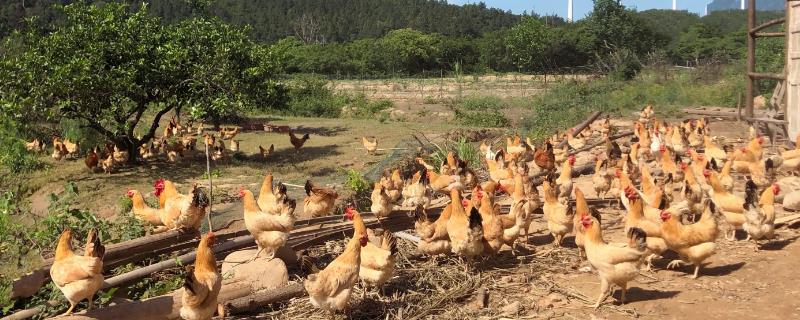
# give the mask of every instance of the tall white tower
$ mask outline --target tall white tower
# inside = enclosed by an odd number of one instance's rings
[[[746,8],[745,0],[741,0],[740,3],[740,8],[741,10],[745,10]]]
[[[573,0],[568,0],[568,11],[567,15],[568,17],[568,22],[573,22]]]
[[[672,3],[672,10],[675,11],[677,10],[677,0],[673,0]]]

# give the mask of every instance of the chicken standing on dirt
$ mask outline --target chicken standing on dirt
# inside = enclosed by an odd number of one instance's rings
[[[644,208],[643,199],[640,197],[639,192],[632,187],[628,187],[624,192],[626,197],[631,201],[625,223],[625,233],[634,228],[642,229],[648,236],[646,240],[646,246],[648,253],[646,257],[646,267],[648,271],[652,270],[652,260],[660,255],[667,250],[667,246],[664,240],[660,237],[660,225],[653,221],[646,219],[644,213]]]
[[[725,190],[721,185],[718,179],[717,173],[710,170],[705,170],[703,174],[708,180],[713,190],[711,198],[715,206],[720,209],[730,229],[730,236],[727,236],[728,240],[735,240],[736,229],[740,228],[745,223],[744,210],[744,199],[730,193]]]
[[[572,218],[574,213],[570,205],[560,202],[557,196],[557,190],[551,186],[550,182],[546,181],[543,184],[544,200],[543,209],[544,217],[547,222],[548,229],[554,238],[554,245],[560,246],[565,235],[571,232],[573,228],[573,222]],[[580,192],[582,194],[581,190],[577,188],[575,189],[576,195]]]
[[[608,169],[607,162],[609,161],[601,159],[598,157],[595,164],[595,171],[592,178],[592,182],[593,186],[598,198],[605,198],[605,195],[610,191],[613,178]]]
[[[180,314],[182,319],[191,320],[210,320],[213,316],[215,311],[221,310],[217,300],[221,287],[221,283],[222,277],[217,269],[215,256],[211,247],[215,241],[215,235],[210,232],[202,236],[197,249],[195,265],[187,267],[181,300]]]
[[[462,198],[459,190],[453,189],[450,193],[452,211],[450,217],[447,221],[447,233],[451,243],[451,252],[467,258],[477,257],[483,253],[483,237],[482,220],[480,214],[474,206],[468,216],[465,210],[465,205],[462,201]]]
[[[383,289],[382,285],[394,275],[396,264],[396,255],[398,251],[396,241],[389,230],[384,230],[381,240],[380,247],[370,242],[360,250],[361,260],[359,272],[359,277],[364,285],[364,293],[372,287],[380,288],[382,293]]]
[[[305,134],[300,138],[294,135],[293,131],[290,130],[288,133],[290,137],[290,141],[291,143],[294,147],[296,152],[299,153],[300,149],[309,138],[309,134]]]
[[[612,284],[621,287],[620,302],[624,304],[627,290],[627,283],[638,276],[641,263],[646,251],[646,242],[647,234],[639,228],[632,228],[627,232],[629,243],[624,247],[610,245],[603,239],[599,215],[583,215],[581,221],[584,231],[585,248],[588,260],[592,267],[597,270],[600,278],[600,294],[593,308],[598,308],[609,292]]]
[[[91,229],[87,236],[87,243],[82,256],[74,254],[72,246],[72,232],[69,228],[61,233],[57,246],[53,264],[50,269],[50,276],[56,286],[64,295],[70,304],[70,308],[66,311],[65,315],[70,315],[81,300],[88,299],[88,310],[92,309],[94,295],[101,287],[103,283],[103,259],[105,252],[105,248],[100,241],[96,229]]]
[[[759,250],[759,245],[758,241],[763,239],[768,240],[774,238],[775,218],[774,197],[780,193],[780,186],[776,184],[764,190],[759,198],[757,194],[757,187],[752,181],[748,181],[746,185],[746,195],[744,207],[745,211],[745,222],[742,227],[748,234],[746,241],[752,240],[755,244],[755,251]]]
[[[317,187],[308,179],[305,184],[305,191],[307,196],[304,200],[304,211],[307,216],[315,217],[330,215],[334,207],[335,201],[338,197],[338,195],[334,190],[327,188]]]
[[[661,225],[661,235],[670,250],[674,251],[680,255],[682,260],[672,260],[666,268],[670,269],[685,264],[691,263],[695,266],[694,273],[690,278],[694,279],[698,277],[699,271],[703,261],[712,255],[716,247],[715,241],[718,233],[716,220],[714,216],[715,209],[713,202],[706,200],[705,209],[697,223],[686,225],[682,224],[679,220],[679,215],[675,215],[671,210],[663,210],[661,213],[662,224]]]
[[[564,201],[571,195],[573,186],[572,175],[573,168],[576,161],[575,156],[569,156],[568,160],[563,163],[562,169],[558,177],[555,181],[555,183],[558,187],[558,197],[560,201]]]
[[[253,196],[252,192],[242,187],[239,194],[243,201],[243,209],[244,219],[246,227],[253,237],[258,248],[258,250],[251,260],[255,260],[263,250],[267,255],[267,260],[273,259],[277,250],[284,246],[294,225],[295,219],[294,212],[296,205],[295,201],[284,197],[280,202],[284,205],[275,206],[279,210],[273,214],[267,213],[259,209]]]
[[[367,137],[362,137],[362,144],[364,147],[368,155],[375,155],[378,148],[378,141],[377,137],[372,137],[374,141],[369,141]]]
[[[343,252],[324,269],[318,273],[309,275],[304,282],[304,286],[309,295],[311,304],[330,313],[332,318],[336,311],[340,311],[346,308],[354,286],[358,280],[361,261],[361,250],[369,241],[365,226],[360,214],[351,207],[347,207],[344,216],[353,221],[354,229],[353,237],[348,242]]]

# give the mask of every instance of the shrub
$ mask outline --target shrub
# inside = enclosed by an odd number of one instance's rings
[[[328,82],[324,77],[315,75],[296,75],[289,82],[289,88],[288,95],[289,99],[287,109],[283,111],[289,115],[311,117],[321,117],[332,118],[340,116],[342,108],[346,102],[344,97],[335,95],[327,86]]]
[[[33,171],[42,168],[43,164],[36,155],[26,150],[25,142],[19,135],[22,131],[20,126],[14,121],[0,115],[0,168],[0,172],[5,171],[12,174],[17,173],[24,173]]]

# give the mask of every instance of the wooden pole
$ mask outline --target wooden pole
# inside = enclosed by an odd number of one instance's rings
[[[745,116],[752,118],[754,113],[754,102],[755,79],[752,74],[756,72],[755,63],[756,63],[755,58],[755,34],[754,32],[756,16],[755,7],[755,0],[748,0],[747,25],[747,79],[745,109]]]

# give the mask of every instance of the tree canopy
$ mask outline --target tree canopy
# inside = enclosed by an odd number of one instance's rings
[[[257,106],[279,108],[282,102],[284,91],[274,77],[280,72],[280,64],[269,49],[252,42],[244,29],[228,25],[216,18],[194,17],[172,25],[162,25],[158,19],[147,14],[147,5],[130,12],[125,4],[109,3],[99,6],[76,3],[62,7],[67,19],[50,33],[32,31],[15,35],[7,43],[16,45],[0,55],[0,78],[7,80],[0,84],[0,103],[4,113],[23,121],[77,119],[81,126],[91,129],[131,151],[131,160],[135,160],[137,148],[154,138],[160,119],[170,111],[184,109],[195,117],[216,120],[242,109]]]

